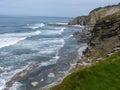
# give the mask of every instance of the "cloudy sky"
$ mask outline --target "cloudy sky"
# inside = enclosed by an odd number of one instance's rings
[[[74,17],[80,15],[85,15],[89,13],[89,11],[97,7],[108,5],[110,5],[120,3],[120,0],[0,0],[0,15],[21,15],[38,16],[51,16],[68,17]]]

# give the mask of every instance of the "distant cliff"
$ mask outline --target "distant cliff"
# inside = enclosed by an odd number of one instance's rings
[[[93,33],[90,32],[93,32],[93,28],[95,32],[95,28],[99,22],[100,25],[100,22],[105,21],[106,22],[110,22],[110,20],[107,20],[107,17],[112,17],[110,18],[115,19],[116,17],[115,18],[110,16],[114,15],[113,16],[117,15],[115,14],[120,14],[119,11],[120,13],[120,4],[117,5],[113,5],[104,7],[100,7],[93,10],[89,13],[89,15],[84,17],[84,20],[83,19],[82,20],[83,16],[80,16],[76,18],[69,22],[69,24],[75,24],[86,25],[85,26],[85,27],[83,31],[84,35],[82,36],[87,37],[87,40],[85,41],[89,42],[88,37],[90,40],[92,36],[93,38]],[[80,41],[84,41],[82,40],[77,40]],[[84,22],[84,24],[83,24],[83,20]],[[104,23],[105,25],[107,24],[105,23]],[[81,36],[80,38],[82,39]],[[117,18],[118,19],[118,16]]]
[[[113,5],[104,7],[100,7],[95,9],[90,12],[88,16],[79,16],[72,20],[67,24],[72,25],[77,25],[75,24],[83,25],[87,25],[88,24],[93,25],[99,20],[104,17],[112,14],[119,11],[120,9],[120,4],[116,5]]]
[[[68,24],[71,25],[86,25],[86,24],[88,20],[88,16],[79,16],[69,22]]]

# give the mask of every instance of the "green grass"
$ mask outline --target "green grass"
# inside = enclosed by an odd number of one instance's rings
[[[64,79],[62,83],[59,85],[52,88],[52,90],[120,90],[120,52],[119,52],[115,54],[103,61],[97,64],[92,66],[78,71],[73,73]]]

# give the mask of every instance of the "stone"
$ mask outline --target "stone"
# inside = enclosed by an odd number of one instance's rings
[[[54,73],[50,73],[49,72],[48,77],[51,78],[55,77],[55,74]]]
[[[27,73],[28,72],[23,72],[18,76],[22,77],[26,75]]]
[[[38,82],[32,82],[32,84],[31,82],[32,86],[36,87],[38,84]]]
[[[100,61],[104,59],[102,58],[97,58],[96,61]]]
[[[42,82],[45,80],[42,78],[41,81]]]

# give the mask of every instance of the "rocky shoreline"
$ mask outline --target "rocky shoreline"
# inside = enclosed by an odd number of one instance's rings
[[[53,83],[46,86],[42,88],[38,89],[39,90],[51,90],[51,88],[55,86],[60,84],[60,82],[61,84],[63,80],[72,73],[76,71],[78,67],[79,64],[81,63],[83,67],[85,64],[86,63],[82,63],[79,61],[82,61],[83,53],[84,52],[85,52],[88,46],[85,42],[84,46],[79,48],[78,51],[78,59],[76,63],[72,64],[70,69],[66,72],[63,78],[59,78],[56,82],[53,82]]]

